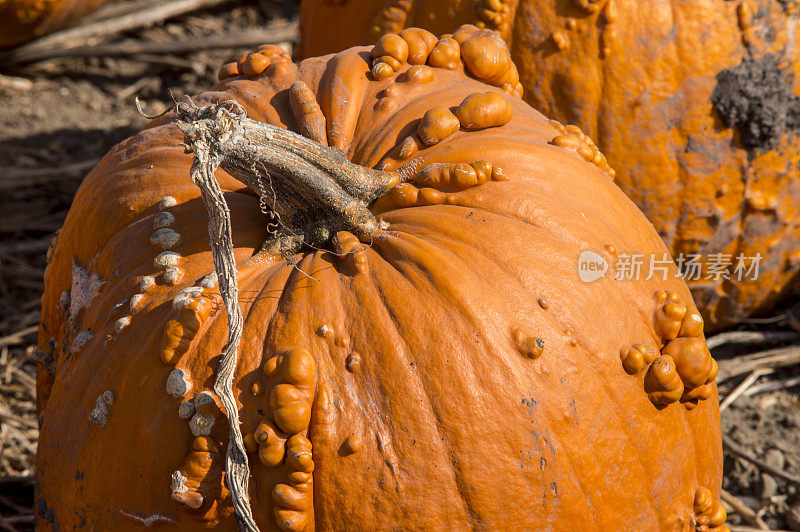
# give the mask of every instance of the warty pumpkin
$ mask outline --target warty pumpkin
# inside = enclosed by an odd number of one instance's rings
[[[0,48],[22,44],[29,41],[68,26],[81,17],[106,4],[110,0],[1,0],[0,5]]]
[[[437,39],[423,30],[295,65],[279,47],[265,46],[222,68],[218,87],[177,104],[175,112],[114,148],[84,180],[50,256],[40,335],[39,403],[41,430],[37,462],[36,520],[42,529],[88,528],[115,531],[167,524],[178,529],[288,529],[437,529],[728,530],[720,501],[721,451],[715,370],[689,290],[673,268],[665,279],[579,281],[578,259],[585,251],[609,267],[618,253],[667,253],[649,222],[610,179],[610,169],[586,134],[546,118],[513,95],[515,70],[505,45],[493,32],[464,27],[452,36],[458,47],[436,50]],[[454,68],[434,66],[445,58]]]
[[[617,173],[616,181],[650,219],[682,267],[709,330],[717,330],[769,309],[800,282],[800,156],[797,152],[800,110],[797,82],[800,62],[797,19],[799,3],[794,0],[693,0],[677,2],[666,0],[341,0],[303,0],[301,55],[312,56],[368,42],[385,33],[398,33],[408,26],[421,26],[439,35],[467,22],[497,30],[509,44],[525,90],[525,100],[547,115],[579,126],[595,140]]]

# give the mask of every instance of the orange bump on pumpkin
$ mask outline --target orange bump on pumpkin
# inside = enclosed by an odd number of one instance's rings
[[[396,71],[390,65],[382,61],[378,61],[373,64],[372,71],[372,75],[375,80],[383,80],[387,79],[393,75]]]
[[[327,146],[326,120],[312,91],[303,81],[296,81],[290,86],[289,93],[289,100],[291,108],[298,125],[298,132],[320,144]]]
[[[580,128],[574,125],[569,125],[565,126],[558,122],[551,120],[551,124],[558,130],[559,134],[552,139],[549,144],[570,150],[574,150],[584,160],[593,164],[610,175],[613,181],[616,173],[609,165],[604,155],[600,152],[591,138],[584,134]]]
[[[416,135],[411,135],[404,140],[400,145],[399,154],[399,160],[405,160],[411,157],[416,154],[419,150],[422,144],[421,139]]]
[[[657,307],[655,315],[655,330],[662,340],[666,342],[677,338],[682,326],[683,320],[687,312],[687,308],[685,304],[681,302],[677,294],[673,292],[665,292],[661,291],[656,294],[657,302]]]
[[[542,354],[545,347],[545,343],[543,339],[526,333],[519,329],[514,329],[512,332],[513,341],[516,348],[524,357],[531,359],[538,359]]]
[[[720,501],[716,500],[710,489],[701,486],[696,489],[693,506],[693,510],[695,517],[695,522],[700,526],[706,527],[707,530],[712,530],[715,532],[722,532],[723,528],[716,527],[725,527],[724,523],[727,517],[726,510]]]
[[[223,457],[218,445],[209,437],[201,436],[194,439],[190,450],[179,469],[172,474],[171,489],[171,498],[184,509],[195,514],[201,519],[212,525],[217,523],[217,508],[220,501],[227,497],[228,492],[223,483]]]
[[[314,463],[312,459],[312,444],[306,437],[297,434],[287,440],[286,447],[286,463],[289,473],[287,477],[287,484],[276,484],[272,493],[272,498],[274,505],[274,514],[278,527],[283,530],[300,531],[313,528],[313,478],[310,474],[314,469]]]
[[[165,364],[174,365],[177,361],[189,348],[195,336],[211,312],[212,306],[206,296],[188,300],[180,299],[177,317],[166,321],[161,350],[161,359]]]
[[[565,32],[561,31],[557,31],[552,34],[552,39],[559,51],[563,51],[569,48],[570,44],[569,37]]]
[[[409,51],[407,42],[401,36],[390,33],[384,35],[378,39],[371,52],[371,58],[388,63],[396,72],[402,64],[407,62]]]
[[[268,467],[275,467],[283,461],[285,453],[285,445],[286,441],[289,436],[281,431],[270,421],[265,420],[259,423],[253,434],[254,439],[258,446],[258,456],[261,463]]]
[[[649,344],[638,343],[622,349],[620,355],[622,361],[623,367],[628,374],[636,374],[649,365],[656,357],[657,353],[654,347]]]
[[[285,432],[293,434],[304,430],[308,425],[311,418],[311,405],[306,394],[297,387],[289,384],[279,384],[271,389],[269,396],[269,404],[272,410],[276,425]]]
[[[345,231],[339,231],[334,236],[332,242],[334,247],[334,251],[342,260],[346,261],[353,270],[359,273],[363,273],[367,271],[368,264],[365,249],[365,245],[360,242],[356,236],[349,232]]]
[[[286,352],[282,356],[271,359],[275,361],[275,366],[268,375],[279,382],[270,390],[268,401],[276,426],[288,434],[296,434],[306,429],[311,418],[311,411],[314,395],[316,379],[315,361],[307,349],[296,348]]]
[[[270,66],[270,60],[264,55],[260,53],[252,53],[247,55],[244,61],[240,66],[240,69],[243,74],[249,77],[254,77],[260,74]]]
[[[440,38],[429,55],[427,60],[427,64],[433,67],[451,70],[455,70],[459,68],[461,64],[460,47],[459,43],[451,37],[447,38]]]
[[[455,191],[467,189],[485,183],[490,180],[503,181],[505,177],[501,169],[484,160],[480,160],[469,164],[463,163],[448,164],[444,163],[428,165],[414,177],[413,182],[419,185],[426,185],[444,191]]]
[[[510,121],[513,115],[513,110],[504,97],[495,92],[473,93],[465,98],[454,112],[463,128],[472,130],[503,126]]]
[[[468,72],[485,83],[502,88],[514,96],[521,97],[522,91],[517,70],[511,58],[507,45],[499,35],[492,30],[479,29],[471,25],[463,25],[456,30],[452,37],[460,44],[460,53]]]
[[[359,451],[361,447],[362,443],[361,439],[358,435],[354,434],[350,434],[345,440],[342,445],[342,450],[343,454],[348,455],[353,454]]]
[[[239,63],[233,62],[226,64],[219,69],[217,76],[218,80],[221,81],[241,75],[238,64]]]
[[[424,65],[434,47],[438,40],[433,34],[423,29],[417,28],[406,28],[398,34],[406,42],[407,48],[407,60],[410,65]]]
[[[413,65],[407,69],[403,76],[402,81],[406,81],[413,84],[420,85],[431,83],[434,79],[435,74],[433,69],[425,65]]]
[[[437,144],[458,130],[460,126],[459,119],[446,107],[439,106],[428,110],[420,121],[417,128],[417,134],[425,145],[430,146]]]
[[[713,368],[713,360],[704,340],[698,336],[690,338],[679,338],[672,340],[661,350],[662,354],[671,356],[676,365],[676,370],[687,388],[694,388],[708,382],[708,377],[711,373]]]
[[[655,405],[666,405],[678,401],[683,393],[684,386],[676,370],[674,360],[668,356],[660,356],[653,361],[645,375],[644,388],[651,402]]]
[[[283,47],[273,44],[265,44],[258,46],[255,50],[255,52],[262,54],[273,62],[292,62],[289,54]]]
[[[361,356],[356,353],[351,353],[346,357],[345,364],[346,369],[351,373],[357,372],[361,364]]]
[[[704,323],[701,314],[695,310],[686,313],[682,320],[678,335],[680,337],[697,337],[702,336]]]

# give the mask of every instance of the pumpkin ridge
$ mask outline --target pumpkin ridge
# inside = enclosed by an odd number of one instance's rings
[[[597,372],[605,374],[608,377],[612,377],[617,373],[612,369],[615,367],[606,363],[601,365],[600,361],[593,358],[592,362]],[[607,378],[601,378],[602,386],[608,398],[610,403],[615,404],[619,402],[620,395],[607,386]],[[623,417],[621,413],[615,411],[615,415],[623,422],[622,425],[628,425],[632,417]],[[645,466],[641,456],[637,455],[638,462],[641,467],[643,473],[653,472]],[[648,499],[654,504],[651,504],[654,509],[660,509],[654,503],[653,497],[648,491]],[[414,235],[415,237],[420,238],[429,243],[432,243],[428,234],[428,238],[424,238],[420,235]],[[686,427],[686,419],[684,414],[679,415],[683,419],[683,423]],[[633,443],[632,435],[627,434],[629,442]],[[612,365],[616,357],[611,356]],[[694,446],[691,452],[695,453]],[[587,345],[586,350],[590,350]]]
[[[459,494],[459,498],[463,501],[466,511],[473,521],[479,523],[481,522],[480,514],[474,507],[468,494],[470,488],[466,485],[465,474],[451,456],[451,463],[454,467],[454,482]],[[397,324],[401,322],[387,298],[383,290],[386,283],[377,282],[371,285],[373,289],[377,291],[382,302],[379,308],[383,308],[391,318],[387,322],[392,324],[396,335],[403,343],[406,352],[412,352],[411,346],[406,338],[407,332],[405,333],[399,329]],[[431,383],[420,379],[420,393],[424,396],[436,418],[436,426],[440,436],[444,433],[442,425],[445,418],[439,408],[436,408],[431,398]],[[383,253],[378,254],[394,272],[410,284],[413,290],[425,293],[424,287],[418,285],[409,278],[408,273],[399,268]],[[465,321],[476,331],[481,329],[480,322],[472,312],[464,312],[468,306],[458,302],[457,307],[461,309],[460,316]],[[409,233],[404,233],[405,237],[409,244],[416,240],[417,245],[424,244],[437,251],[437,255],[446,254],[433,243],[417,235]],[[429,286],[437,286],[436,278],[423,274]],[[417,270],[431,270],[418,263],[414,265]],[[468,371],[477,379],[479,371]],[[484,336],[484,344],[491,344],[489,338]],[[438,439],[445,441],[443,436]],[[399,234],[397,238],[403,238]],[[462,374],[467,373],[461,370]]]

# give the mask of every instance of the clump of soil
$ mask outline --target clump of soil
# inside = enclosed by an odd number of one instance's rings
[[[777,145],[782,134],[800,129],[800,100],[793,92],[793,76],[782,67],[774,55],[767,55],[759,59],[745,58],[739,66],[721,71],[717,76],[717,84],[711,96],[713,107],[719,114],[726,126],[738,130],[740,143],[747,148],[772,149]]]

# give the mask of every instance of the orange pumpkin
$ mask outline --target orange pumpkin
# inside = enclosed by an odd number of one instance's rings
[[[459,529],[468,527],[572,530],[578,522],[586,530],[726,530],[720,502],[721,451],[715,370],[689,290],[673,268],[665,279],[618,281],[609,275],[618,253],[667,253],[652,225],[610,180],[610,170],[588,136],[546,118],[513,95],[515,68],[497,34],[465,27],[442,49],[422,30],[296,65],[277,47],[264,46],[221,69],[222,82],[112,150],[83,182],[54,249],[46,278],[39,348],[52,358],[53,375],[42,366],[39,381],[41,431],[37,465],[37,520],[42,529],[132,530],[147,526],[236,528],[235,513],[244,529]],[[232,370],[232,411],[214,383],[228,367]],[[593,282],[580,281],[579,258],[587,253],[595,265]],[[242,330],[236,359],[219,357]],[[235,460],[240,429],[249,473]],[[229,235],[235,270],[223,259]],[[431,66],[445,56],[453,68]]]
[[[17,45],[24,43],[70,25],[74,21],[98,8],[110,0],[3,0],[0,4],[0,48]]]
[[[351,0],[303,0],[301,56],[317,55],[367,42],[386,32],[397,33],[407,26],[420,26],[439,34],[466,22],[498,30],[510,45],[529,104],[564,122],[577,124],[595,140],[617,172],[617,182],[650,219],[686,273],[690,287],[711,331],[767,310],[800,282],[800,156],[795,148],[800,127],[799,73],[800,49],[793,44],[800,36],[796,22],[799,4],[794,1],[754,0],[699,0],[672,2],[665,0],[483,0],[479,1]]]

